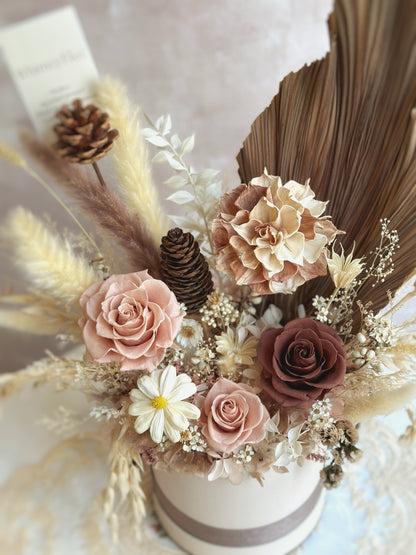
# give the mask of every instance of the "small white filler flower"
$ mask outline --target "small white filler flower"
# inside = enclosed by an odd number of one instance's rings
[[[137,417],[134,426],[137,433],[141,434],[149,429],[152,440],[156,443],[161,443],[164,433],[173,444],[180,440],[180,433],[189,427],[189,419],[197,419],[200,415],[200,410],[192,404],[183,400],[196,393],[196,386],[186,374],[177,375],[174,367],[170,365],[163,369],[154,371],[149,375],[142,376],[137,382],[138,388],[130,391],[131,404],[129,408],[129,414]]]
[[[195,348],[203,339],[203,328],[196,320],[185,318],[182,321],[181,327],[178,334],[174,341],[184,348]]]

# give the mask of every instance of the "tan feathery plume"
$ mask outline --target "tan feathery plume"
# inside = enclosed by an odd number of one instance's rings
[[[140,529],[140,524],[146,513],[145,503],[146,499],[142,486],[142,478],[145,472],[143,463],[141,458],[137,453],[134,442],[125,441],[124,436],[130,426],[127,421],[121,428],[116,425],[112,432],[112,444],[109,457],[110,463],[110,480],[108,486],[103,490],[104,504],[104,513],[109,522],[111,532],[113,541],[117,544],[119,539],[119,526],[118,513],[117,509],[124,503],[128,503],[133,518],[132,520],[138,534]]]
[[[148,269],[151,276],[158,279],[161,275],[159,252],[159,248],[141,222],[140,218],[131,214],[113,193],[94,179],[90,178],[83,168],[68,163],[59,158],[54,151],[36,139],[32,134],[24,133],[21,138],[25,148],[34,159],[38,160],[55,179],[57,184],[65,189],[79,204],[86,216],[93,220],[103,228],[113,234],[128,255],[132,271]]]
[[[346,231],[342,246],[349,252],[355,240],[357,258],[369,253],[379,242],[380,218],[391,219],[389,228],[398,230],[400,249],[394,260],[396,269],[385,281],[374,286],[372,280],[366,281],[359,292],[359,298],[364,304],[371,301],[374,313],[388,302],[386,290],[395,291],[413,270],[416,241],[416,199],[415,195],[416,173],[416,58],[415,53],[416,29],[415,1],[394,2],[387,0],[337,0],[329,21],[331,51],[325,58],[289,75],[281,82],[279,92],[270,105],[256,120],[238,156],[240,176],[245,183],[262,174],[265,166],[271,175],[280,175],[283,181],[293,179],[301,183],[309,179],[318,199],[330,202],[327,210],[338,228]],[[304,285],[290,298],[282,296],[276,301],[289,318],[295,315],[296,307],[302,302],[309,308],[314,295],[330,296],[331,286],[330,279],[316,279]],[[357,326],[360,318],[358,309],[354,316]]]
[[[77,304],[80,296],[90,285],[101,279],[87,262],[77,255],[68,241],[61,238],[55,232],[51,232],[42,221],[29,211],[21,207],[17,207],[9,215],[6,221],[3,233],[15,251],[15,262],[31,280],[35,286],[47,291],[62,302],[71,305]]]
[[[5,328],[12,329],[20,332],[29,333],[37,335],[55,335],[57,331],[57,322],[47,317],[28,313],[21,311],[0,309],[0,327]]]
[[[30,293],[21,295],[17,294],[7,295],[0,296],[0,305],[5,305],[7,308],[0,307],[0,326],[6,328],[14,329],[22,332],[28,332],[41,335],[46,334],[54,335],[59,332],[69,334],[72,339],[81,339],[81,331],[78,325],[78,320],[80,316],[80,308],[76,303],[72,308],[71,312],[69,307],[61,304],[60,300],[53,297],[44,292],[35,290]],[[13,305],[13,309],[9,308]]]
[[[362,422],[366,420],[377,416],[389,414],[402,408],[414,400],[416,396],[416,383],[411,383],[395,389],[376,391],[370,395],[368,393],[351,396],[345,404],[343,413],[346,418],[354,422]]]
[[[77,369],[73,361],[68,361],[54,357],[48,357],[35,362],[20,371],[5,373],[0,375],[0,398],[4,399],[13,394],[19,391],[27,384],[36,384],[37,386],[48,383],[53,383],[63,388],[70,387],[74,384],[74,378],[76,377]]]
[[[119,130],[119,140],[114,144],[113,155],[116,164],[118,181],[125,200],[126,207],[134,215],[139,215],[144,221],[155,241],[159,242],[162,236],[166,234],[168,227],[168,220],[161,206],[158,193],[152,182],[147,147],[140,135],[139,118],[139,110],[132,108],[126,93],[125,87],[118,81],[110,77],[106,77],[97,84],[96,91],[97,103],[104,108],[109,115],[113,126]]]

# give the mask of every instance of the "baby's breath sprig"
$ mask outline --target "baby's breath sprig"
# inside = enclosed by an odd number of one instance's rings
[[[343,470],[342,465],[345,460],[352,461],[357,460],[362,452],[356,446],[358,439],[358,433],[353,424],[347,420],[340,420],[336,421],[331,415],[332,403],[327,399],[315,402],[311,407],[307,421],[309,432],[316,443],[317,448],[323,452],[318,454],[319,456],[323,455],[331,461],[321,470],[321,477],[323,484],[328,490],[338,486],[343,476]]]
[[[354,305],[356,301],[359,307],[358,291],[368,279],[373,279],[373,286],[384,281],[394,270],[393,256],[399,247],[399,238],[397,230],[389,230],[390,220],[382,219],[379,245],[366,257],[367,263],[364,263],[364,258],[352,260],[352,251],[346,259],[342,250],[341,255],[332,252],[332,258],[328,260],[329,270],[335,285],[334,293],[328,298],[316,296],[312,301],[314,309],[314,317],[320,321],[337,328],[338,333],[343,337],[345,341],[354,340],[352,333]],[[345,272],[350,279],[346,279]]]
[[[236,453],[233,456],[233,458],[237,464],[245,464],[251,462],[254,455],[255,455],[255,451],[253,447],[251,445],[247,444],[241,449]]]
[[[207,324],[210,328],[226,330],[229,326],[237,321],[240,315],[239,311],[236,304],[233,300],[232,297],[216,290],[208,296],[207,302],[205,304],[200,310],[201,315],[201,321]]]
[[[374,287],[376,283],[384,282],[386,277],[394,271],[394,266],[393,257],[397,249],[400,249],[398,231],[389,229],[390,220],[386,219],[380,219],[381,227],[381,235],[379,244],[377,248],[369,253],[369,258],[374,257],[370,267],[367,270],[367,277],[373,276],[375,279]]]
[[[188,452],[205,452],[207,445],[198,428],[199,426],[193,425],[181,433],[181,437],[182,447],[183,451]]]

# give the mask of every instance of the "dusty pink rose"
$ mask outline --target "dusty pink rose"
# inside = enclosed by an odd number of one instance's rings
[[[265,425],[269,418],[269,413],[251,387],[245,384],[238,384],[224,378],[220,378],[211,389],[207,395],[201,408],[201,415],[200,420],[203,425],[202,432],[211,448],[219,452],[228,454],[244,444],[260,442],[265,436]]]
[[[291,180],[283,185],[279,177],[269,175],[265,172],[262,176],[254,179],[247,185],[243,184],[221,198],[218,217],[213,222],[213,236],[218,255],[218,268],[236,279],[237,285],[247,285],[260,294],[283,293],[291,293],[304,282],[327,272],[326,247],[339,231],[326,217],[321,217],[327,204],[316,200],[308,182],[304,185]]]
[[[184,314],[174,295],[164,282],[151,278],[145,270],[135,273],[120,275],[114,275],[105,281],[93,284],[82,295],[80,301],[85,316],[80,321],[88,356],[93,360],[101,363],[112,362],[120,362],[122,370],[142,369],[151,371],[161,362],[167,348],[171,346],[181,324]]]
[[[317,400],[322,399],[328,391],[343,382],[346,370],[346,354],[343,343],[337,332],[327,325],[309,318],[291,320],[284,328],[271,328],[266,330],[260,338],[257,349],[258,359],[263,368],[261,379],[264,390],[282,406],[293,406],[308,408]]]

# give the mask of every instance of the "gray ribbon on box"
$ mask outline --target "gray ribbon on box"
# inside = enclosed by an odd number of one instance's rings
[[[253,528],[237,529],[227,529],[210,526],[193,519],[185,514],[172,504],[170,500],[164,494],[155,480],[153,480],[154,492],[155,497],[160,506],[173,523],[190,535],[205,542],[218,545],[230,547],[247,547],[259,545],[271,542],[280,539],[296,529],[312,512],[319,500],[322,490],[322,485],[319,483],[307,500],[296,510],[284,518],[270,524]]]

